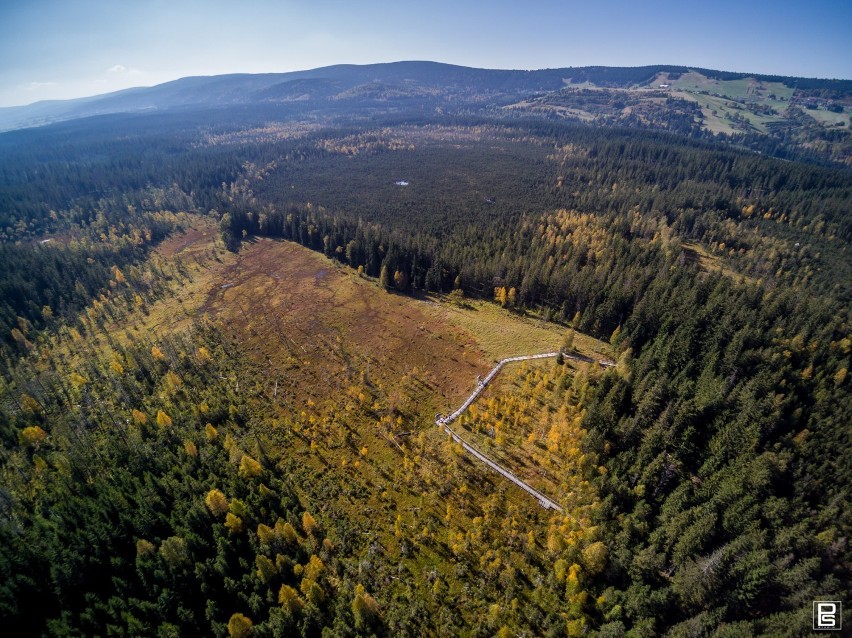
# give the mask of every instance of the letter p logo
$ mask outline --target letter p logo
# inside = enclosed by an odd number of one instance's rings
[[[825,631],[838,630],[842,629],[842,605],[840,601],[813,601],[813,629]]]

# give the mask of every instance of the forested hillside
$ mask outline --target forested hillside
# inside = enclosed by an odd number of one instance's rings
[[[423,115],[419,107],[359,122],[355,116],[275,118],[275,109],[241,108],[96,118],[0,135],[0,320],[2,359],[0,522],[0,621],[24,635],[403,635],[798,636],[810,628],[812,599],[847,599],[850,588],[850,318],[852,173],[844,167],[775,159],[700,135],[495,114]],[[546,327],[555,336],[546,349],[607,348],[618,365],[526,368],[462,420],[494,456],[525,469],[567,509],[564,516],[543,510],[469,460],[433,427],[434,412],[458,401],[493,358],[489,347]]]
[[[204,121],[206,125],[236,116],[243,127],[251,128],[247,120],[259,119],[262,125],[291,121],[316,124],[330,118],[354,121],[357,126],[386,117],[428,119],[441,115],[511,120],[544,119],[556,122],[592,123],[597,126],[670,131],[686,138],[712,140],[776,157],[820,164],[849,165],[852,148],[852,81],[763,75],[667,65],[636,67],[574,67],[533,70],[481,69],[424,61],[358,65],[338,65],[297,72],[187,77],[151,87],[139,87],[82,99],[41,102],[26,106],[0,108],[0,132],[98,116],[127,118],[118,114],[137,114],[144,123]]]

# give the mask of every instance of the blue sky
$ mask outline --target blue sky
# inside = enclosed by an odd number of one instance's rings
[[[0,4],[0,106],[92,95],[134,86],[151,85],[181,77],[236,72],[281,72],[341,63],[361,64],[402,60],[429,60],[489,68],[545,68],[592,65],[631,66],[663,63],[759,73],[852,79],[852,0],[718,0],[710,4],[668,0],[575,2],[570,0],[468,2],[464,0],[422,0],[415,2],[368,0],[3,0]]]

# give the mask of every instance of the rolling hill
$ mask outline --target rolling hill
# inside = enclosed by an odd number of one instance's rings
[[[479,69],[432,62],[396,62],[370,65],[338,65],[297,72],[262,74],[234,74],[204,77],[188,77],[150,87],[140,87],[81,99],[39,102],[32,105],[0,108],[0,130],[30,127],[58,121],[111,113],[229,106],[292,101],[354,100],[383,93],[377,87],[383,88],[389,99],[412,96],[437,98],[446,103],[467,103],[500,102],[509,98],[558,91],[567,87],[582,86],[623,90],[652,87],[661,78],[677,89],[703,83],[724,86],[718,90],[727,95],[725,88],[740,80],[773,85],[808,93],[820,92],[838,99],[847,106],[852,98],[852,81],[766,76],[662,65],[641,67],[571,67],[530,71]]]

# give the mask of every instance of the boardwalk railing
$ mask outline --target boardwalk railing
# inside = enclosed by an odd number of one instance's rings
[[[559,357],[560,351],[547,353],[512,357],[500,360],[484,379],[480,380],[473,392],[456,411],[447,416],[436,415],[436,424],[440,427],[469,453],[519,487],[535,497],[545,509],[554,509],[560,512],[564,511],[562,507],[532,487],[512,473],[485,455],[461,438],[455,431],[450,428],[450,424],[462,415],[467,408],[475,401],[488,385],[507,363],[530,360]],[[613,367],[614,363],[607,360],[597,360],[581,355],[561,353],[564,358],[573,360],[597,363],[603,367]]]

